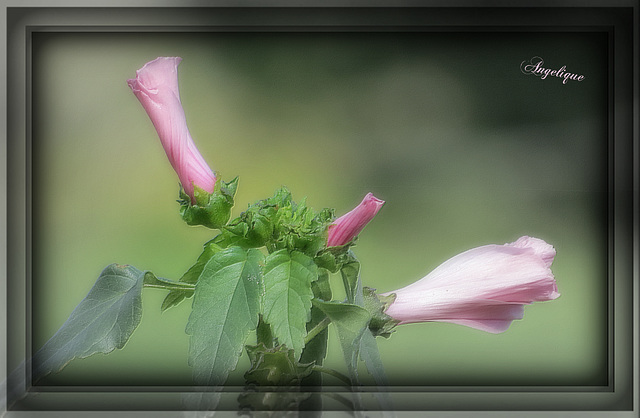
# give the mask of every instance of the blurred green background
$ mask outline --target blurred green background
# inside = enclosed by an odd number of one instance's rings
[[[35,351],[51,337],[90,289],[103,268],[110,263],[130,264],[176,280],[196,259],[203,243],[214,235],[213,231],[185,226],[178,214],[178,183],[148,117],[125,83],[144,63],[160,56],[182,56],[179,74],[181,96],[191,134],[210,166],[228,180],[240,176],[235,215],[255,200],[269,196],[279,186],[288,185],[297,201],[305,195],[313,208],[334,207],[339,215],[353,208],[369,190],[387,203],[361,236],[355,250],[363,265],[363,284],[386,292],[418,280],[451,256],[482,244],[512,242],[524,234],[542,238],[557,248],[554,267],[561,298],[527,307],[523,321],[515,321],[506,333],[495,335],[443,322],[401,326],[389,340],[377,340],[392,385],[605,385],[607,376],[607,42],[602,33],[387,32],[382,33],[33,33],[33,347]],[[160,314],[163,290],[144,289],[144,318],[124,350],[72,362],[61,372],[41,382],[56,385],[191,385],[191,370],[187,364],[188,338],[184,332],[191,301]],[[520,72],[520,63],[540,55],[546,67],[584,74],[584,82],[543,79]],[[344,370],[338,342],[332,333],[327,365]],[[240,384],[246,361],[245,355],[230,382]]]

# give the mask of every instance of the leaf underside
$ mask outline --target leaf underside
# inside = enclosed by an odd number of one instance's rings
[[[145,273],[131,266],[112,264],[104,269],[83,301],[77,306],[63,325],[45,345],[34,355],[33,368],[34,381],[50,373],[59,371],[74,358],[85,358],[96,353],[108,353],[117,348],[121,349],[139,324],[142,316],[142,306],[141,295]]]

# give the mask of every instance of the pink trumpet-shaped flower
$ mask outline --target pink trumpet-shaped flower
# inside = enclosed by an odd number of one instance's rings
[[[328,247],[345,245],[358,235],[364,228],[375,216],[385,202],[375,197],[372,193],[368,193],[359,205],[351,211],[337,219],[328,227],[328,236],[327,245]]]
[[[184,189],[194,203],[194,185],[208,192],[213,194],[216,177],[203,158],[196,147],[187,127],[185,115],[180,99],[178,85],[177,67],[182,59],[178,57],[160,57],[147,63],[140,69],[136,71],[136,78],[126,81],[149,116],[157,132],[170,162],[177,174]]]
[[[488,245],[472,249],[455,256],[439,266],[425,277],[401,289],[386,294],[396,293],[396,298],[386,311],[388,315],[397,320],[402,324],[429,321],[446,322],[463,325],[492,333],[504,332],[510,325],[512,321],[523,317],[524,305],[539,301],[553,300],[560,296],[557,290],[556,282],[550,268],[556,253],[554,248],[541,239],[524,236],[513,243],[502,245]]]

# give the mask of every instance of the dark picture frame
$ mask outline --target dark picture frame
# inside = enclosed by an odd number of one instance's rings
[[[148,411],[149,416],[172,416],[183,408],[179,394],[198,393],[203,388],[171,387],[44,387],[31,385],[28,353],[32,352],[30,337],[30,303],[32,260],[31,154],[31,46],[34,33],[61,32],[171,32],[214,31],[237,32],[274,31],[358,31],[389,32],[416,31],[471,32],[496,31],[591,31],[607,33],[609,41],[609,129],[608,182],[608,383],[602,386],[567,387],[562,386],[510,387],[485,386],[463,387],[394,387],[388,389],[399,417],[421,410],[425,416],[437,416],[438,411],[446,411],[453,416],[506,416],[518,410],[520,416],[533,416],[543,411],[550,416],[583,416],[589,410],[596,416],[637,416],[638,294],[638,221],[638,2],[623,0],[610,7],[607,2],[562,2],[542,6],[533,2],[519,2],[515,7],[497,7],[499,2],[475,5],[470,2],[452,2],[453,7],[433,2],[405,2],[400,6],[380,2],[342,7],[306,7],[302,4],[272,4],[269,8],[247,3],[244,7],[175,7],[4,7],[6,22],[6,90],[7,256],[6,279],[1,282],[6,325],[3,341],[2,363],[6,362],[6,407],[9,416],[25,411],[53,416],[68,416],[66,411],[88,411],[90,416],[106,411]],[[231,404],[242,388],[227,387],[221,395]],[[373,411],[379,408],[375,402],[364,406]]]

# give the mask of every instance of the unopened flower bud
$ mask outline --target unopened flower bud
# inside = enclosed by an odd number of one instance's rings
[[[149,116],[158,134],[164,149],[170,162],[177,174],[182,186],[191,199],[195,204],[194,185],[209,193],[213,193],[216,181],[216,177],[203,158],[196,147],[187,127],[185,115],[180,99],[178,86],[177,67],[182,58],[177,57],[160,57],[149,62],[136,72],[136,78],[127,81],[129,86],[138,99]]]
[[[327,246],[330,247],[345,245],[355,238],[375,216],[385,202],[375,197],[372,193],[368,193],[359,205],[351,211],[335,220],[328,228],[328,233]]]

